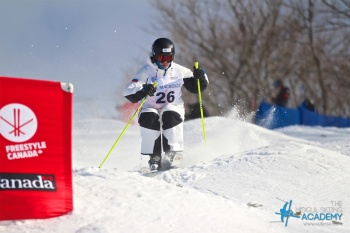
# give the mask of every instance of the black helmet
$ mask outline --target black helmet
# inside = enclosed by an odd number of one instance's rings
[[[157,38],[159,39],[155,40],[152,46],[152,58],[151,56],[152,61],[153,61],[157,60],[157,55],[160,55],[171,56],[171,62],[174,58],[175,52],[175,46],[173,42],[169,39],[165,38]]]

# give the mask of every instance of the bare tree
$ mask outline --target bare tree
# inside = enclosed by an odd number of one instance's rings
[[[286,60],[281,58],[282,54],[276,52],[277,48],[282,45],[278,35],[278,31],[283,31],[283,27],[278,23],[281,1],[250,1],[242,0],[224,1],[220,0],[212,1],[203,1],[189,0],[172,2],[171,7],[167,1],[156,0],[154,5],[158,8],[161,13],[160,19],[168,29],[180,48],[181,53],[177,53],[177,59],[186,64],[190,64],[198,59],[211,76],[211,84],[209,90],[205,96],[205,101],[210,103],[210,112],[222,113],[239,103],[243,103],[251,107],[251,101],[263,96],[275,78],[275,72],[280,72],[281,77],[290,71],[288,62],[276,62]]]
[[[350,115],[350,102],[344,103],[344,99],[349,87],[349,34],[348,30],[349,22],[349,1],[279,0],[180,0],[176,1],[164,0],[152,0],[153,4],[159,11],[159,16],[154,25],[157,31],[168,31],[175,42],[177,47],[176,62],[191,67],[194,61],[198,61],[207,70],[211,83],[208,90],[203,95],[205,105],[211,114],[219,115],[225,112],[235,105],[243,105],[246,111],[254,110],[260,99],[264,99],[268,101],[273,81],[280,78],[291,87],[292,95],[290,106],[297,106],[306,97],[311,97],[320,105],[319,110],[324,113]],[[196,101],[194,98],[186,101]]]
[[[303,31],[298,40],[303,52],[299,58],[304,64],[298,72],[299,79],[303,80],[303,84],[306,88],[309,96],[315,99],[318,104],[318,110],[323,113],[328,114],[333,114],[350,115],[349,111],[344,109],[348,109],[349,103],[344,104],[348,91],[344,90],[344,79],[348,80],[345,76],[349,76],[348,70],[349,58],[349,50],[344,39],[349,36],[349,19],[344,19],[349,11],[349,2],[345,1],[313,1],[315,0],[301,1],[290,0],[284,1],[285,5],[298,19]],[[309,72],[299,72],[303,70],[309,70]],[[348,4],[341,4],[346,2]]]

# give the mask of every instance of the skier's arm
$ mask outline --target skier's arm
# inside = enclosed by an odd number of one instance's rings
[[[141,100],[147,95],[149,96],[153,96],[156,91],[156,87],[152,84],[143,84],[137,81],[134,81],[132,83],[129,84],[127,88],[124,91],[124,95],[127,99],[133,103],[136,103]],[[133,83],[134,82],[138,82],[138,84],[133,84]],[[140,88],[139,88],[140,84],[142,85],[140,90]]]
[[[143,99],[146,95],[147,94],[142,91],[142,84],[141,86],[137,85],[140,83],[136,83],[138,84],[131,82],[128,86],[124,91],[124,95],[130,102],[135,103],[136,103]]]
[[[140,78],[139,74],[141,74],[143,73],[142,68],[124,90],[124,95],[130,102],[135,103],[136,103],[141,100],[146,96],[146,94],[142,92],[143,85],[145,82]]]
[[[190,77],[184,78],[184,86],[189,92],[194,93],[198,93],[198,85],[197,87],[198,79],[200,82],[200,88],[202,93],[207,87],[209,82],[209,81],[204,69],[200,68],[197,68],[193,73],[193,77]]]
[[[130,102],[135,103],[139,102],[141,100],[148,94],[151,95],[154,90],[149,85],[145,85],[146,82],[149,75],[148,67],[146,66],[145,66],[140,69],[132,80],[129,84],[124,90],[124,95]]]

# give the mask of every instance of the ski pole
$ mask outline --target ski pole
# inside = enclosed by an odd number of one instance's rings
[[[202,99],[200,85],[200,81],[198,78],[197,82],[198,90],[199,102],[200,108],[200,112],[202,124],[202,128],[204,140],[205,145],[206,143],[206,133],[204,119],[203,108],[202,103]],[[197,62],[194,63],[194,68],[195,70],[199,68],[199,63]]]
[[[130,119],[127,123],[126,125],[117,139],[111,148],[102,162],[99,167],[100,168],[101,168],[110,155],[112,151],[113,151],[115,147],[118,143],[121,138],[124,134],[129,126],[133,120],[134,118],[138,113],[141,109],[145,102],[148,96],[149,95],[146,95],[140,104],[140,105],[136,111],[134,113]],[[156,81],[153,85],[156,87],[157,86],[157,82]]]

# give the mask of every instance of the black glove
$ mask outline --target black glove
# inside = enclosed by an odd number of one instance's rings
[[[198,69],[194,69],[193,74],[194,79],[197,80],[199,79],[200,81],[205,80],[205,72],[203,68],[199,67]]]
[[[154,94],[156,91],[156,87],[152,84],[144,84],[142,90],[143,93],[150,96],[154,96]]]

